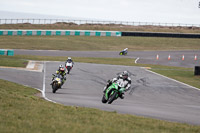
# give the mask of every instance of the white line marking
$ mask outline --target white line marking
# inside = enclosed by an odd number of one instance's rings
[[[30,60],[29,61],[26,67],[28,69],[33,69],[35,65],[35,62]]]
[[[152,71],[145,69],[147,71],[157,75],[168,79],[176,82],[184,85],[197,90],[200,91],[200,89],[192,86],[184,83],[171,78],[165,76]],[[144,69],[144,68],[143,67],[143,69]]]
[[[135,64],[137,64],[138,59],[139,61],[139,56],[135,61]]]
[[[45,93],[46,89],[45,85],[46,81],[45,83],[46,79],[46,62],[44,60],[44,64],[43,71],[44,69],[43,80],[43,86],[42,95],[44,99],[51,102],[56,103],[56,102],[49,99],[45,96]]]
[[[46,76],[45,78],[46,74],[46,62],[44,62],[43,73],[44,73],[43,76],[43,86],[42,95],[45,99],[46,96],[45,95],[45,84]]]

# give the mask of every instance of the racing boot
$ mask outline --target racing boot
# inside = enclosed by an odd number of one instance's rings
[[[120,93],[122,94],[118,96],[122,99],[124,99],[124,93]]]

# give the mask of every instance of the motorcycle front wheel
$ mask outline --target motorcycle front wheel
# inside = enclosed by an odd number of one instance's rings
[[[114,92],[113,96],[112,94],[111,96],[108,100],[108,104],[111,104],[116,98],[118,92]]]
[[[55,81],[52,85],[52,92],[55,93],[57,91],[58,87],[57,83]]]
[[[105,95],[103,95],[102,99],[102,103],[106,103],[107,101],[105,97]]]

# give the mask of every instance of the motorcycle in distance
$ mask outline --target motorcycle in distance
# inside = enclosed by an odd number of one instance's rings
[[[68,63],[67,61],[65,65],[68,72],[66,73],[69,74],[73,66],[73,65],[72,61],[68,61]]]
[[[59,74],[52,74],[53,76],[51,86],[52,84],[52,92],[55,93],[60,87],[61,89],[62,83],[62,76]]]
[[[122,51],[118,54],[121,55],[127,55],[128,51]]]
[[[121,87],[120,83],[114,83],[116,82],[113,83],[108,87],[106,91],[103,95],[102,99],[102,103],[107,103],[107,101],[109,105],[110,104],[119,97],[119,94],[120,96],[125,89],[126,88]]]

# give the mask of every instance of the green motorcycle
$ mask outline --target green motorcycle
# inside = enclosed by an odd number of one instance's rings
[[[119,84],[114,82],[114,83],[111,84],[107,89],[102,98],[102,103],[107,103],[107,101],[109,105],[110,104],[120,96],[118,95],[122,95],[123,91],[124,93],[125,88],[120,87]]]

